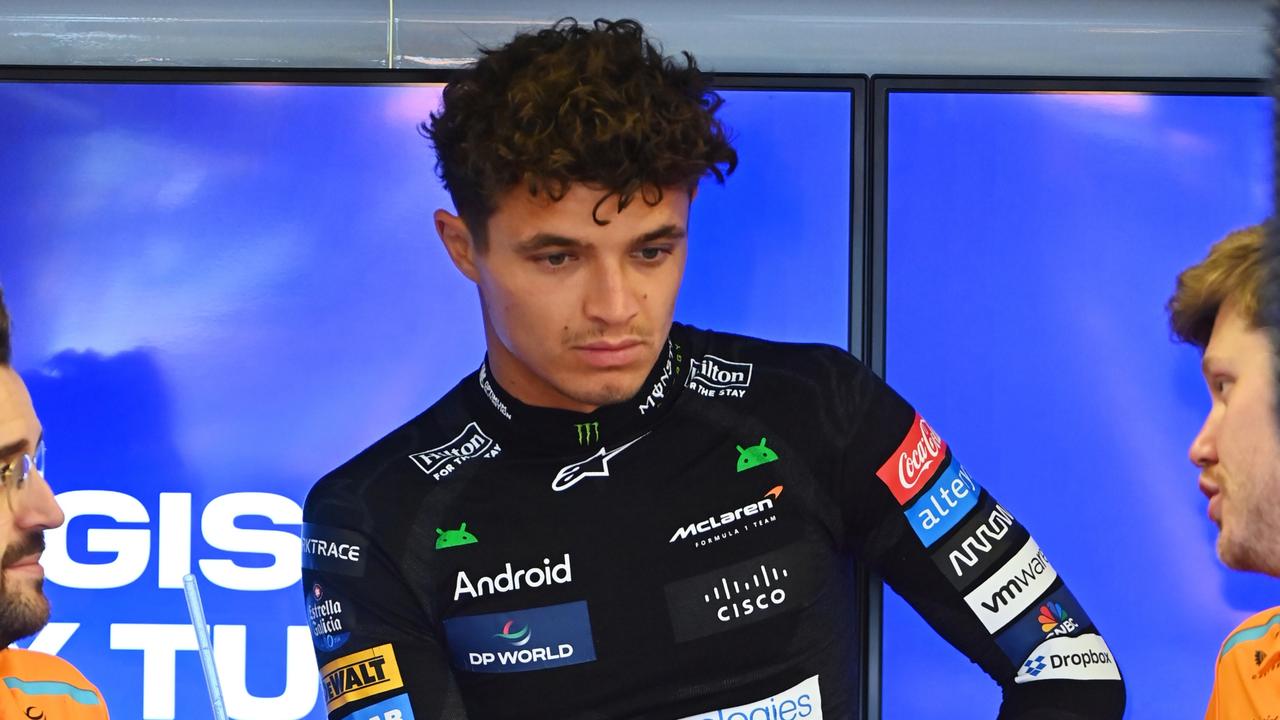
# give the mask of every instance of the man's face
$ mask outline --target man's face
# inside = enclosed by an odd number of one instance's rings
[[[1275,413],[1275,381],[1271,346],[1264,331],[1251,327],[1230,300],[1219,311],[1202,363],[1212,400],[1210,413],[1190,449],[1190,459],[1201,468],[1200,488],[1209,498],[1208,516],[1219,526],[1218,555],[1227,566],[1280,576],[1280,432]]]
[[[671,323],[686,258],[686,233],[691,195],[685,188],[666,188],[660,203],[651,206],[638,195],[624,211],[617,211],[616,195],[607,199],[595,214],[608,224],[598,225],[592,214],[605,192],[575,184],[561,200],[553,202],[517,186],[500,199],[488,225],[488,248],[481,254],[468,239],[464,248],[456,233],[453,240],[442,223],[462,227],[455,217],[437,212],[437,225],[456,264],[479,287],[485,318],[487,340],[494,374],[508,392],[528,404],[586,411],[635,396],[664,346]]]
[[[47,623],[49,615],[48,601],[43,594],[43,569],[38,563],[44,546],[43,530],[62,525],[64,518],[45,479],[33,470],[25,486],[16,487],[21,474],[23,454],[34,454],[42,432],[25,385],[18,374],[9,367],[0,365],[0,470],[11,465],[16,470],[0,493],[0,584],[0,649],[19,638],[33,634]]]

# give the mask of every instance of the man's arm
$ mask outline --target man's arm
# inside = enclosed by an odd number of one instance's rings
[[[847,356],[836,367],[838,391],[849,401],[837,423],[847,434],[843,476],[833,491],[842,507],[850,549],[870,564],[945,639],[985,670],[1004,690],[1000,718],[1051,720],[1121,718],[1126,696],[1117,664],[1094,624],[1043,551],[1018,520],[973,478],[952,448],[902,398],[853,358]]]
[[[411,591],[403,572],[375,533],[359,518],[370,516],[358,498],[321,481],[308,498],[304,511],[303,540],[303,590],[321,677],[322,688],[329,720],[355,720],[368,717],[398,717],[390,712],[398,709],[401,716],[424,720],[465,719],[466,715],[438,630]],[[385,531],[395,532],[390,518],[386,518]]]

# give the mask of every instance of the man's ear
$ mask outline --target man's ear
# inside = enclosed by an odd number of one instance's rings
[[[475,262],[476,249],[470,232],[463,219],[439,208],[433,215],[436,230],[446,250],[455,266],[465,276],[473,282],[478,282],[478,273]]]

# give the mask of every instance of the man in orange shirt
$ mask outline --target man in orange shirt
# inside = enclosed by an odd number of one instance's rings
[[[43,570],[39,563],[44,547],[43,530],[59,527],[65,519],[44,476],[44,435],[23,380],[11,367],[10,321],[0,292],[0,497],[0,621],[0,718],[106,720],[109,716],[101,694],[75,667],[55,656],[9,647],[15,640],[34,634],[49,621],[49,603],[43,592]]]
[[[1200,489],[1209,498],[1208,515],[1219,528],[1217,554],[1228,567],[1280,577],[1280,425],[1277,421],[1275,363],[1266,325],[1262,322],[1263,258],[1263,227],[1256,226],[1233,232],[1212,247],[1207,258],[1179,274],[1176,290],[1168,305],[1172,329],[1179,338],[1203,350],[1202,367],[1212,402],[1206,421],[1190,447],[1190,460],[1200,468]],[[1205,720],[1280,720],[1280,606],[1251,616],[1225,639],[1218,657],[1215,681]]]

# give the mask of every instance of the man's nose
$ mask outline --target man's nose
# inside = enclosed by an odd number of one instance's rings
[[[639,309],[639,304],[631,284],[632,278],[625,267],[618,263],[602,262],[596,267],[584,306],[587,316],[591,319],[610,326],[625,325],[635,317]]]
[[[1198,467],[1205,468],[1218,463],[1216,448],[1216,430],[1217,420],[1216,413],[1211,412],[1190,445],[1188,456],[1191,462]]]

